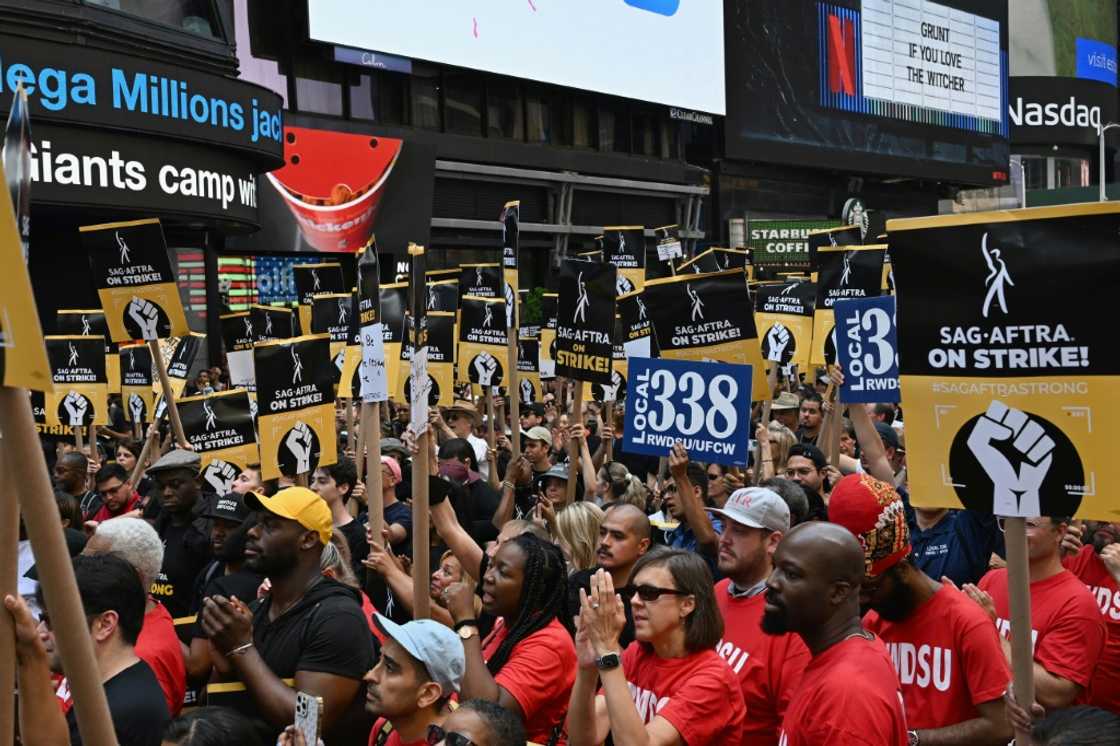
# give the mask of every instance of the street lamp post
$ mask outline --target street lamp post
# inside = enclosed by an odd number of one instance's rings
[[[1099,129],[1099,201],[1103,202],[1107,200],[1105,180],[1105,134],[1107,130],[1120,127],[1120,123],[1113,122],[1105,125]]]

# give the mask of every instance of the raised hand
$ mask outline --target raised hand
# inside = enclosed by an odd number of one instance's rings
[[[994,483],[994,499],[993,512],[998,515],[1028,517],[1041,515],[1040,492],[1041,485],[1052,463],[1055,444],[1039,424],[1022,411],[1008,407],[1000,401],[992,401],[986,413],[978,419],[967,441],[968,447]],[[1009,442],[1018,456],[1018,465],[1013,464],[993,443],[1000,441]]]
[[[75,427],[83,426],[85,416],[89,406],[88,400],[83,396],[75,392],[70,392],[64,399],[63,404],[69,419],[69,425]]]
[[[288,434],[284,444],[297,459],[296,473],[302,474],[310,471],[311,466],[312,430],[300,420]]]
[[[158,339],[158,310],[151,302],[135,296],[131,301],[128,308],[128,315],[137,324],[141,331],[141,335],[144,340]]]
[[[766,336],[767,348],[767,359],[776,362],[782,362],[784,353],[791,339],[791,335],[788,329],[782,323],[775,323],[768,331]]]
[[[209,463],[203,474],[204,480],[213,487],[218,496],[231,492],[239,471],[232,465],[219,459],[215,459]]]

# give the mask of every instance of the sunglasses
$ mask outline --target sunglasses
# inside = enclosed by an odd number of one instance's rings
[[[624,598],[631,598],[635,593],[643,602],[652,602],[657,600],[663,595],[687,596],[692,594],[683,591],[642,584],[643,585],[628,585],[621,589],[622,594]]]
[[[445,731],[441,726],[433,724],[428,726],[426,742],[429,746],[435,746],[441,742],[445,743],[448,746],[475,746],[474,742],[468,738],[458,733]]]

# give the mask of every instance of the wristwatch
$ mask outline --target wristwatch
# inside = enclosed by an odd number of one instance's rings
[[[465,624],[457,630],[459,636],[464,642],[475,636],[479,635],[479,630],[476,623]]]
[[[919,746],[920,741],[917,730],[909,730],[907,734],[908,736],[908,746]]]
[[[596,661],[596,667],[601,671],[611,670],[616,668],[621,664],[621,660],[619,654],[615,652],[611,652],[597,658]]]

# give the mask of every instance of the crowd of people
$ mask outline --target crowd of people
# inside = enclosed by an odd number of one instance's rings
[[[340,401],[338,463],[264,482],[254,466],[243,470],[229,494],[215,494],[199,474],[200,454],[166,445],[132,482],[142,445],[111,428],[84,449],[43,436],[60,517],[114,727],[121,746],[307,744],[297,724],[301,693],[318,699],[322,742],[329,746],[679,744],[809,745],[1008,744],[1017,728],[1039,744],[1120,743],[1120,523],[1081,522],[1062,515],[1027,519],[1035,700],[1018,701],[1010,684],[1009,594],[1000,521],[986,514],[911,506],[908,490],[903,410],[892,404],[864,405],[831,400],[827,377],[775,390],[766,423],[756,407],[752,461],[745,469],[697,461],[678,443],[659,460],[623,450],[624,403],[587,403],[579,418],[570,409],[571,385],[547,381],[542,402],[521,403],[517,456],[505,405],[490,424],[467,389],[451,407],[431,409],[428,468],[430,536],[414,544],[412,503],[417,442],[406,431],[408,408],[388,401],[381,419],[381,536],[370,530],[367,484]],[[29,544],[21,528],[19,595],[2,599],[14,623],[18,664],[18,737],[24,746],[81,744],[73,698]],[[413,619],[413,545],[429,551],[431,618]],[[823,420],[841,418],[840,457],[831,464],[822,449]],[[199,391],[221,390],[224,373],[216,367],[193,382]]]

